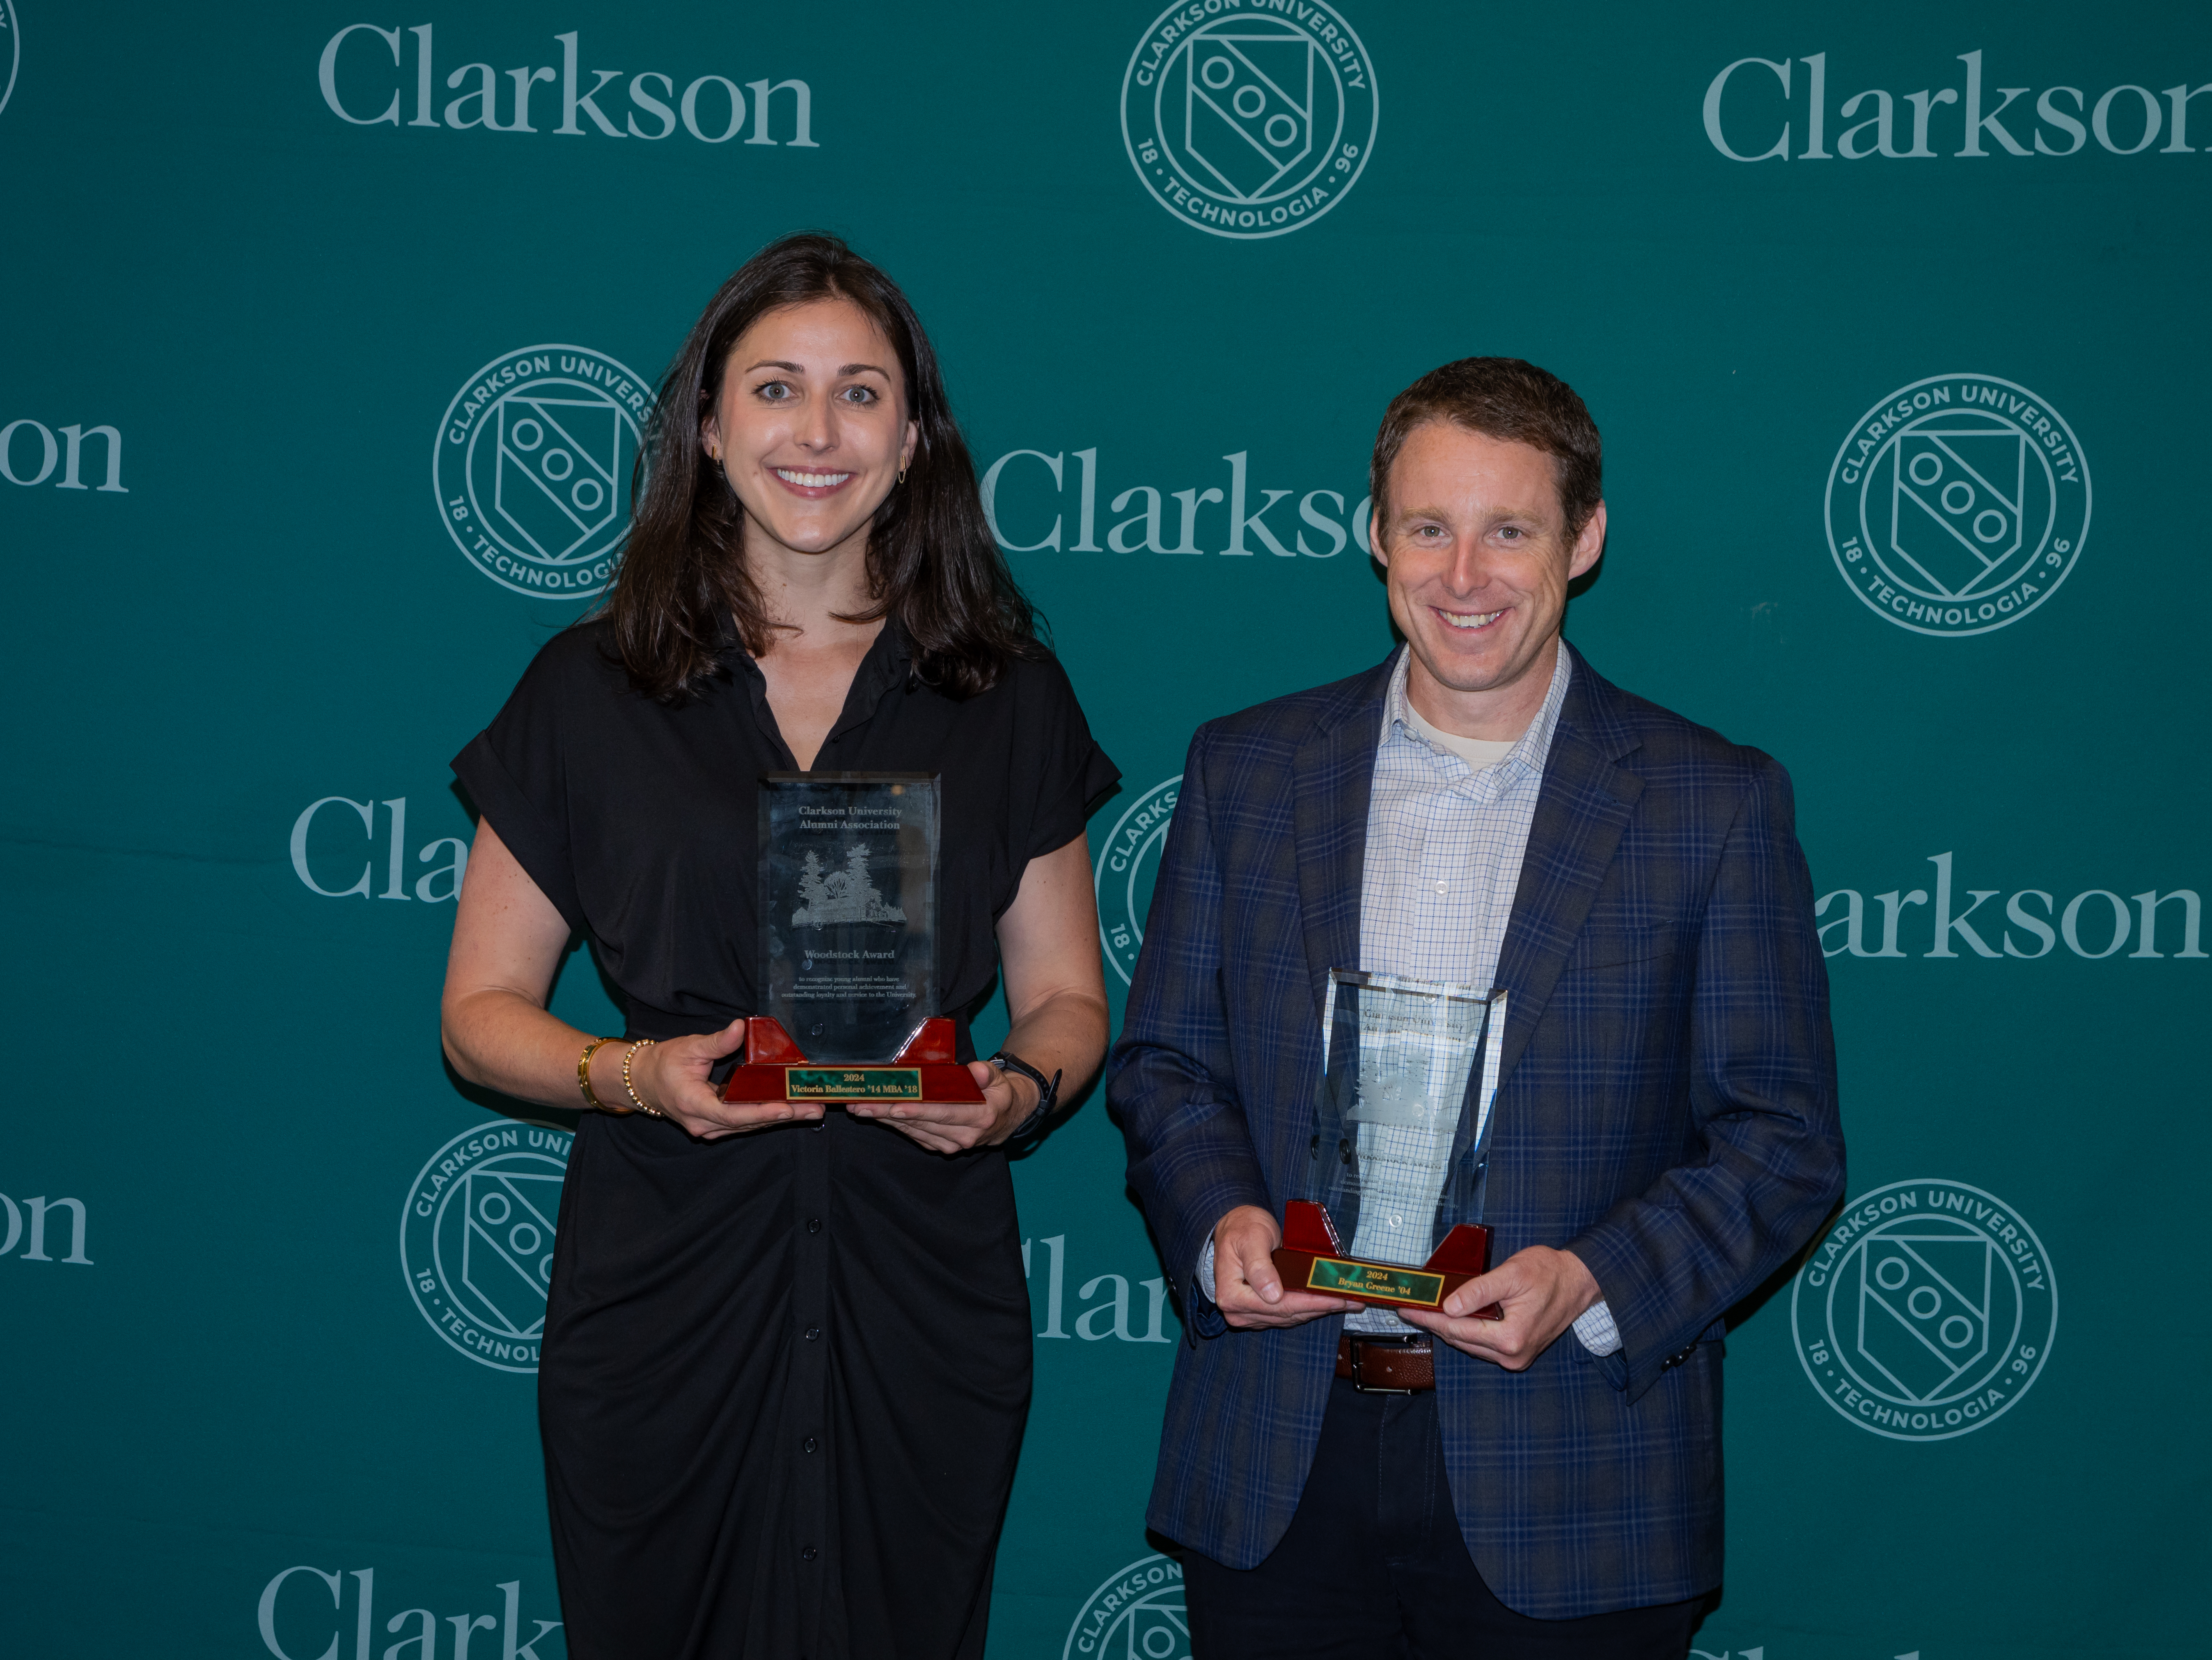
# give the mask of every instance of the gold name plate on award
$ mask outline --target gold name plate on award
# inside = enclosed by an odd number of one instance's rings
[[[1416,1269],[1346,1257],[1326,1208],[1309,1201],[1291,1201],[1285,1207],[1283,1243],[1271,1257],[1286,1287],[1357,1300],[1377,1306],[1437,1308],[1450,1293],[1487,1270],[1492,1230],[1467,1222],[1454,1226],[1424,1264]],[[1477,1312],[1474,1318],[1500,1318],[1503,1312],[1495,1305]]]
[[[921,1070],[918,1068],[805,1068],[793,1066],[785,1072],[785,1095],[787,1100],[918,1100],[924,1099]]]

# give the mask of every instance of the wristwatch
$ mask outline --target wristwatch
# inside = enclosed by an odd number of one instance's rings
[[[1021,1074],[1033,1081],[1040,1091],[1037,1107],[1009,1134],[1008,1142],[1025,1138],[1041,1128],[1056,1104],[1062,1072],[1057,1069],[1048,1080],[1040,1070],[1003,1049],[989,1058],[989,1063],[1005,1071]]]

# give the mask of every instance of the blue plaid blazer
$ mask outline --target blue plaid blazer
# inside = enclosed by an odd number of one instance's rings
[[[1826,977],[1787,774],[1773,760],[1611,686],[1577,656],[1542,785],[1497,977],[1510,991],[1486,1199],[1498,1260],[1534,1243],[1574,1248],[1593,1270],[1624,1341],[1616,1355],[1595,1359],[1568,1333],[1517,1375],[1437,1345],[1438,1405],[1449,1485],[1469,1553],[1496,1596],[1524,1615],[1560,1619],[1688,1598],[1720,1583],[1723,1554],[1720,1416],[1723,1318],[1816,1231],[1844,1181]],[[1320,1011],[1328,970],[1355,965],[1371,773],[1391,660],[1368,673],[1206,724],[1193,740],[1108,1087],[1127,1138],[1128,1172],[1182,1299],[1192,1342],[1178,1352],[1148,1524],[1232,1568],[1259,1563],[1285,1532],[1310,1469],[1331,1383],[1340,1319],[1268,1332],[1231,1330],[1195,1284],[1200,1248],[1227,1210],[1299,1197],[1320,1066]]]

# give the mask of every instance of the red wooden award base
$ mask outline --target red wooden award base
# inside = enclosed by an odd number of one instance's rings
[[[1344,1298],[1378,1306],[1438,1309],[1447,1295],[1487,1269],[1492,1230],[1481,1224],[1455,1225],[1422,1267],[1413,1269],[1348,1257],[1326,1208],[1317,1203],[1294,1200],[1285,1206],[1282,1245],[1271,1254],[1285,1288]],[[1473,1315],[1474,1318],[1502,1319],[1502,1309],[1495,1303]]]
[[[757,1016],[748,1020],[744,1062],[732,1071],[721,1093],[725,1101],[816,1100],[826,1102],[916,1101],[981,1102],[984,1096],[966,1066],[956,1062],[954,1021],[944,1016],[924,1019],[891,1062],[820,1063],[811,1062],[775,1019]]]

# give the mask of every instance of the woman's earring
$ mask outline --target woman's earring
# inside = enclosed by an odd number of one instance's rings
[[[902,466],[897,472],[896,484],[902,485],[907,476],[908,469]]]

